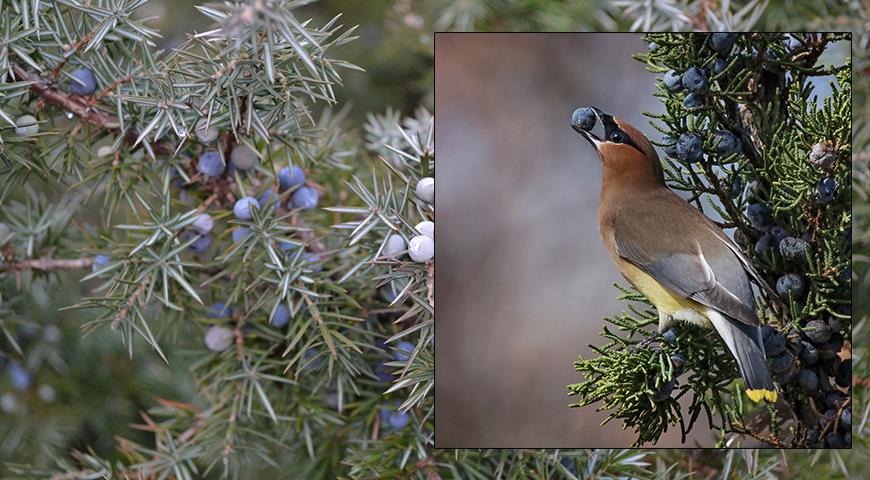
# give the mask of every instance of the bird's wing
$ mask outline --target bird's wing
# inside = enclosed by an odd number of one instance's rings
[[[761,276],[752,264],[750,259],[744,253],[723,231],[708,221],[708,227],[734,254],[737,257],[744,269],[750,276],[753,281],[773,299],[779,298],[777,293]]]
[[[740,260],[726,244],[707,228],[698,228],[704,225],[690,211],[700,214],[683,200],[673,194],[675,202],[669,199],[666,203],[656,202],[656,212],[648,211],[647,207],[640,206],[636,209],[622,211],[613,221],[613,239],[618,255],[638,267],[666,288],[750,325],[758,325],[754,299],[747,275]]]

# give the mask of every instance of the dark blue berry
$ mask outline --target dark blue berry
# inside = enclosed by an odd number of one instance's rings
[[[403,413],[395,412],[390,415],[388,422],[390,426],[396,429],[401,429],[405,427],[409,423],[410,419],[410,415],[407,413]]]
[[[806,369],[803,369],[798,373],[797,378],[799,384],[801,388],[805,391],[809,393],[815,392],[818,387],[818,377],[814,371]]]
[[[213,177],[220,176],[225,170],[225,166],[218,152],[212,151],[208,151],[201,155],[197,164],[197,169],[203,174],[209,177]]]
[[[842,435],[837,432],[831,432],[827,434],[826,441],[826,445],[830,448],[835,448],[833,449],[841,448],[845,448],[846,445]]]
[[[81,67],[72,72],[72,77],[68,83],[68,89],[70,93],[81,96],[88,96],[93,94],[96,90],[96,80],[93,72],[89,69]]]
[[[320,262],[322,257],[312,252],[308,252],[302,255],[302,259],[308,264],[310,269],[316,272],[320,272],[323,270],[323,266]]]
[[[766,356],[769,358],[774,357],[780,354],[785,350],[786,344],[786,339],[784,335],[774,328],[768,325],[762,326],[762,338]]]
[[[233,309],[221,302],[216,302],[210,306],[206,314],[207,318],[221,318],[225,317],[227,318],[232,317],[233,313]]]
[[[804,292],[805,288],[805,281],[800,275],[792,273],[788,273],[779,278],[776,283],[776,289],[778,294],[785,298],[791,297],[796,298]]]
[[[847,398],[846,395],[839,391],[834,390],[828,393],[825,398],[825,405],[832,409],[836,409],[840,408]],[[836,417],[836,413],[830,417],[832,421],[832,419]]]
[[[394,358],[399,361],[407,361],[410,357],[411,353],[415,350],[415,346],[412,342],[402,341],[397,344],[396,349],[397,350],[394,354]]]
[[[741,151],[742,145],[740,140],[734,135],[731,132],[723,130],[719,130],[714,133],[712,141],[717,154],[722,157],[728,157]]]
[[[26,390],[31,386],[32,380],[31,374],[24,366],[17,362],[14,361],[9,363],[8,368],[8,372],[12,388],[18,391],[22,391]]]
[[[802,349],[800,354],[801,360],[805,365],[811,365],[815,363],[819,360],[819,352],[814,345],[809,342],[803,342],[802,340],[801,344],[804,348]]]
[[[840,424],[848,428],[851,426],[852,420],[852,414],[850,409],[842,409],[840,416]]]
[[[691,163],[700,159],[702,155],[702,139],[697,134],[691,133],[682,133],[679,138],[676,146],[677,156],[680,160]]]
[[[680,375],[683,371],[685,367],[688,362],[688,358],[684,355],[680,353],[674,353],[670,355],[670,361],[673,366],[673,373],[674,377]]]
[[[778,246],[782,240],[789,236],[787,231],[781,227],[776,226],[771,228],[769,233],[771,234],[774,244]]]
[[[786,336],[787,347],[794,353],[798,354],[802,352],[803,346],[801,340],[801,336],[799,330],[792,328]]]
[[[560,464],[573,475],[577,476],[578,472],[576,464],[574,460],[569,457],[561,457]]]
[[[677,339],[677,333],[676,329],[672,327],[672,328],[669,329],[662,333],[662,336],[667,343],[672,344],[672,345],[676,343]]]
[[[755,254],[759,255],[763,254],[769,251],[775,243],[771,234],[765,232],[759,239],[755,244],[754,248]]]
[[[107,256],[102,254],[98,254],[94,259],[94,263],[92,266],[92,271],[96,272],[97,271],[108,264],[112,260]]]
[[[242,240],[250,233],[250,229],[247,227],[238,227],[233,230],[231,235],[232,237],[232,242],[236,243]]]
[[[666,155],[672,158],[677,158],[677,141],[673,138],[669,136],[664,136],[660,142],[664,145],[663,150]]]
[[[664,401],[670,397],[676,383],[675,380],[671,380],[662,384],[655,392],[652,397],[654,402],[660,402]]]
[[[572,125],[577,127],[585,131],[591,130],[596,125],[596,117],[594,111],[588,107],[582,107],[575,110],[572,114]]]
[[[271,189],[266,189],[268,190],[264,191],[258,199],[258,204],[261,206],[266,206],[272,197],[274,193],[275,192]]]
[[[684,107],[688,109],[693,109],[702,107],[704,103],[704,99],[703,94],[699,93],[690,93],[684,98],[683,103]]]
[[[305,175],[303,170],[299,167],[295,165],[291,167],[285,167],[280,170],[278,174],[279,185],[280,191],[285,191],[293,187],[304,184],[305,179]]]
[[[826,177],[821,180],[815,192],[815,201],[819,204],[827,204],[835,198],[839,186],[836,179],[832,177]]]
[[[774,357],[770,359],[770,368],[772,372],[777,373],[784,372],[788,370],[793,364],[795,359],[793,355],[789,352],[785,351],[779,355]]]
[[[800,238],[790,237],[785,237],[779,244],[779,250],[781,254],[786,260],[793,261],[800,261],[805,260],[805,251],[809,244],[804,240]]]
[[[213,240],[211,235],[200,235],[192,230],[184,230],[179,235],[179,239],[184,243],[185,243],[193,239],[194,241],[187,247],[196,253],[206,252],[211,245]]]
[[[682,76],[677,71],[671,70],[666,73],[663,77],[663,82],[669,91],[674,92],[680,91],[683,87],[682,82]]]
[[[270,324],[276,327],[280,328],[285,326],[289,323],[289,319],[290,313],[288,308],[282,303],[276,308],[270,319]]]
[[[825,342],[829,340],[832,333],[828,325],[824,321],[816,320],[807,321],[804,331],[805,335],[814,343],[817,345]]]
[[[748,205],[745,212],[751,226],[756,229],[763,231],[769,230],[773,225],[772,213],[770,209],[767,205],[760,203],[753,203]]]
[[[657,45],[655,42],[648,42],[647,46],[649,50],[649,51],[653,52],[657,51],[658,46]]]
[[[709,44],[712,49],[720,54],[724,54],[730,51],[737,39],[737,35],[733,33],[713,33],[710,37]]]
[[[805,439],[805,446],[810,448],[817,447],[820,437],[820,431],[818,427],[814,427],[807,431]]]
[[[308,187],[301,187],[293,193],[291,200],[293,207],[296,208],[306,210],[316,208],[318,201],[318,193],[314,188]]]
[[[410,422],[410,415],[407,413],[401,413],[394,409],[395,407],[388,405],[386,405],[381,408],[380,418],[385,427],[389,426],[395,429],[402,429]]]
[[[707,75],[705,71],[698,67],[691,67],[684,72],[681,79],[683,85],[688,91],[695,92],[705,89],[707,85]]]
[[[202,253],[208,250],[213,242],[213,237],[209,234],[198,237],[189,247],[193,251],[197,253]]]
[[[737,198],[742,194],[743,190],[743,180],[740,176],[735,176],[731,184],[730,190],[731,196]]]
[[[246,220],[250,220],[252,217],[252,209],[259,208],[259,204],[255,198],[248,196],[236,201],[233,210],[234,215],[239,219]]]
[[[837,385],[843,388],[847,388],[851,385],[852,379],[852,366],[851,359],[840,362],[838,367],[835,378]]]
[[[392,382],[395,377],[391,373],[393,369],[385,364],[384,362],[380,362],[375,366],[374,372],[380,381],[386,383]]]

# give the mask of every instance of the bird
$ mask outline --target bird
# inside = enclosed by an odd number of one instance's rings
[[[605,113],[595,107],[576,109],[570,125],[594,147],[601,161],[602,179],[598,212],[599,229],[604,244],[622,276],[652,302],[659,314],[658,333],[666,331],[675,320],[715,329],[735,359],[748,397],[754,402],[776,402],[778,395],[767,368],[765,352],[752,283],[769,292],[770,288],[738,246],[711,220],[667,187],[662,167],[655,149],[645,135],[624,120]],[[599,138],[589,127],[600,122],[604,128],[603,137]]]

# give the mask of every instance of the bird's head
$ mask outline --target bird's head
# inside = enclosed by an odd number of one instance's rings
[[[641,176],[647,176],[652,180],[656,180],[660,183],[664,183],[663,171],[656,151],[645,135],[624,120],[606,113],[595,107],[584,107],[573,111],[571,127],[587,140],[596,149],[602,162],[605,177],[618,177],[629,173]],[[601,138],[592,131],[600,124],[604,128]]]

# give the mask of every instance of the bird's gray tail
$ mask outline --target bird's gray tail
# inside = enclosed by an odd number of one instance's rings
[[[768,371],[762,337],[760,328],[736,320],[714,311],[709,311],[708,317],[716,330],[722,338],[737,362],[740,373],[744,381],[747,395],[754,403],[766,398],[769,402],[776,402],[778,396]]]

